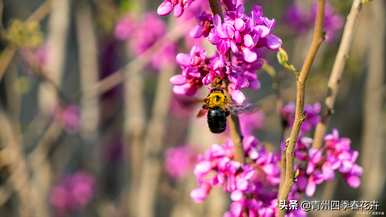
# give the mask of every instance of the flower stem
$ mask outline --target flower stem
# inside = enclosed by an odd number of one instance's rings
[[[281,168],[281,176],[286,175],[280,179],[285,181],[279,185],[282,187],[279,190],[279,201],[286,200],[291,189],[292,185],[294,181],[294,172],[293,168],[294,160],[294,152],[295,146],[300,130],[301,125],[304,119],[304,109],[305,87],[306,82],[312,65],[318,50],[324,40],[323,26],[324,22],[325,0],[318,0],[317,8],[317,12],[312,40],[310,47],[308,51],[301,70],[297,77],[297,81],[296,84],[297,88],[296,95],[296,99],[295,120],[292,127],[289,138],[286,141],[286,148],[282,155],[286,158],[285,168]],[[279,216],[282,217],[285,215],[285,210],[279,208]]]
[[[212,12],[215,16],[217,14],[221,16],[222,17],[223,17],[223,13],[222,8],[218,0],[209,0],[210,7],[212,11]]]
[[[236,148],[235,156],[235,160],[239,162],[245,163],[245,160],[243,146],[242,144],[243,136],[241,132],[239,121],[239,119],[237,115],[231,115],[231,116],[229,119],[229,127],[232,140]]]

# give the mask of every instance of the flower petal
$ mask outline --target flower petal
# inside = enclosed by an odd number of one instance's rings
[[[282,44],[282,40],[278,37],[275,35],[271,34],[266,37],[268,49],[269,48],[273,50],[276,50],[280,48]]]
[[[165,1],[161,3],[157,9],[157,14],[161,16],[164,16],[170,14],[173,9],[173,6],[171,2],[169,1]]]

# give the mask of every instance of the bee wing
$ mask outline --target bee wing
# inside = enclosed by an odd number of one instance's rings
[[[257,103],[245,103],[241,105],[232,105],[230,109],[230,112],[234,114],[247,113],[251,113],[255,112],[259,110],[259,104]]]
[[[197,118],[203,117],[207,112],[207,110],[205,109],[200,109],[196,115]]]

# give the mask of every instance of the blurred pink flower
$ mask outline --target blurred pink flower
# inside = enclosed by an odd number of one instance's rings
[[[189,146],[187,145],[183,145],[185,146],[182,146],[170,148],[166,150],[165,159],[165,168],[167,172],[171,177],[176,178],[182,178],[188,174],[189,173],[190,173],[196,160],[197,155],[195,151]]]
[[[135,20],[129,15],[122,18],[117,22],[115,29],[115,36],[117,39],[126,41],[129,43],[129,47],[132,53],[132,55],[137,56],[142,54],[151,47],[158,41],[164,37],[166,32],[166,26],[164,22],[160,17],[153,13],[147,13],[139,20]],[[153,52],[150,64],[154,69],[159,70],[163,67],[169,64],[174,64],[174,59],[176,52],[176,44],[170,41],[165,41],[157,51]]]
[[[164,16],[170,14],[174,9],[174,15],[177,17],[181,16],[184,12],[184,10],[195,0],[164,0],[159,6],[157,10],[158,15]]]
[[[285,20],[291,28],[292,28],[297,32],[304,32],[311,29],[313,25],[315,19],[316,13],[317,8],[315,3],[312,3],[311,11],[305,10],[299,6],[295,4],[289,7],[285,16]],[[337,32],[343,27],[343,23],[344,21],[343,17],[339,14],[335,12],[334,8],[326,1],[325,10],[324,29],[326,33],[326,41],[332,42],[336,37]]]
[[[197,101],[189,97],[183,95],[179,95],[173,94],[171,101],[170,106],[171,115],[178,118],[187,118],[191,116],[193,112],[194,107],[197,105]]]
[[[78,106],[74,105],[67,105],[69,106],[61,107],[57,107],[55,111],[54,112],[54,116],[56,120],[62,122],[66,131],[73,133],[78,131],[80,127],[80,111]]]
[[[306,133],[309,132],[316,126],[320,119],[321,106],[320,103],[316,103],[312,104],[308,104],[304,106],[304,111],[305,119],[302,124],[301,129],[302,133]],[[285,123],[286,127],[292,127],[294,121],[295,115],[295,104],[294,102],[290,102],[282,107],[280,111],[281,115],[282,118]]]
[[[84,208],[88,204],[92,198],[95,190],[95,182],[94,177],[85,172],[79,171],[71,175],[65,176],[57,185],[52,188],[50,196],[50,201],[51,205],[55,208],[58,213],[63,214]]]
[[[263,127],[264,123],[264,117],[265,119],[264,113],[260,111],[255,111],[257,112],[246,113],[242,113],[239,115],[240,125],[241,130],[244,136],[248,136],[253,135],[253,133],[256,129],[260,129]]]
[[[115,27],[114,34],[117,39],[122,40],[128,40],[132,34],[134,30],[135,26],[135,22],[131,16],[125,16],[118,21]]]

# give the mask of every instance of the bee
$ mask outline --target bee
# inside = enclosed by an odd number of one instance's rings
[[[206,98],[202,100],[203,105],[200,111],[198,112],[197,117],[200,117],[206,114],[207,116],[207,121],[208,127],[212,133],[218,134],[224,132],[227,126],[226,121],[227,123],[227,117],[231,114],[239,114],[245,112],[254,112],[257,108],[257,104],[251,104],[247,103],[240,105],[234,104],[231,98],[228,94],[223,88],[219,87],[214,87],[216,88],[212,88],[210,92]]]
[[[216,133],[216,134],[224,132],[226,128],[226,122],[227,118],[230,114],[230,106],[232,101],[231,101],[230,97],[226,94],[224,90],[220,88],[213,88],[208,95],[204,100],[204,104],[201,111],[199,112],[203,113],[207,110],[207,123],[209,128],[212,133]]]

